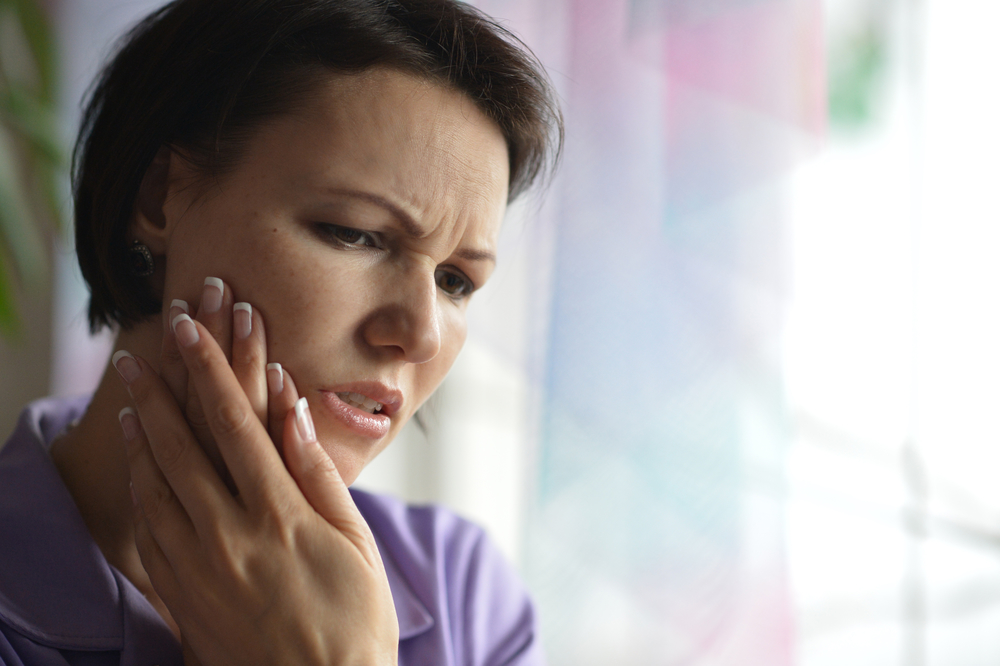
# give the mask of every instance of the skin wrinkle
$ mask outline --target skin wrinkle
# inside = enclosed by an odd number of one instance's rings
[[[499,128],[461,93],[391,70],[375,70],[354,76],[336,76],[299,111],[266,124],[249,142],[242,161],[193,207],[187,188],[169,190],[166,205],[171,223],[164,297],[196,301],[204,275],[219,277],[232,286],[235,299],[249,301],[266,322],[268,358],[283,363],[310,402],[320,439],[348,483],[392,438],[443,378],[465,340],[465,299],[455,301],[436,285],[435,272],[453,266],[480,288],[489,276],[507,196],[507,147]],[[390,435],[372,444],[348,431],[327,412],[318,390],[333,384],[362,379],[399,384],[405,395],[403,412],[393,418]],[[314,236],[312,222],[342,225],[384,235],[385,250],[337,249]],[[189,166],[179,160],[170,165],[175,183],[189,184]]]
[[[157,364],[170,301],[181,298],[197,310],[206,276],[226,281],[230,300],[250,302],[270,361],[282,364],[301,395],[308,400],[320,445],[347,484],[382,450],[441,382],[465,341],[467,298],[455,299],[436,284],[445,277],[435,272],[460,270],[480,287],[492,273],[493,263],[469,258],[483,251],[494,253],[508,197],[508,149],[501,129],[459,91],[391,70],[371,70],[362,77],[332,75],[287,113],[267,120],[248,136],[238,159],[217,176],[200,170],[176,150],[165,150],[163,168],[146,174],[151,179],[129,233],[156,250],[159,282],[153,285],[165,311],[120,332],[117,347]],[[177,636],[181,630],[156,592],[136,550],[136,539],[145,544],[151,539],[144,520],[134,524],[128,486],[131,471],[116,414],[131,400],[113,368],[108,369],[81,423],[54,446],[51,454],[102,553],[147,597]],[[325,405],[324,390],[358,381],[378,381],[401,390],[404,398],[387,434],[376,439],[353,430]],[[412,214],[422,233],[413,239],[393,216],[377,207],[330,196],[331,187],[373,192]],[[229,532],[216,533],[210,524],[204,535],[210,558],[235,555],[258,541],[236,543]],[[381,250],[344,247],[332,224],[379,236]],[[200,442],[212,460],[220,453],[211,441]],[[145,502],[147,484],[135,484]],[[169,585],[163,593],[178,602]]]

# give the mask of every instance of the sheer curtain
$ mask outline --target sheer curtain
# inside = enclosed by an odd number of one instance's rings
[[[790,190],[796,283],[788,333],[786,374],[796,428],[788,459],[788,559],[799,619],[798,652],[802,664],[985,664],[1000,661],[1000,494],[997,489],[1000,388],[1000,333],[999,206],[997,199],[1000,98],[992,82],[1000,50],[992,29],[1000,15],[995,3],[970,1],[882,2],[827,1],[832,75],[851,69],[850,49],[874,56],[876,74],[868,94],[866,120],[832,128],[827,149],[797,171]]]
[[[567,153],[551,202],[555,240],[550,260],[550,299],[534,484],[529,505],[524,566],[541,606],[545,636],[553,664],[792,664],[795,621],[787,580],[782,471],[788,432],[781,372],[780,331],[788,294],[786,178],[793,166],[818,150],[824,119],[821,5],[808,1],[729,0],[716,2],[566,2],[539,20],[559,21],[550,31],[563,47],[554,66],[567,106]]]
[[[483,524],[523,572],[537,600],[551,664],[981,664],[1000,660],[1000,559],[1000,496],[996,489],[1000,355],[997,197],[1000,102],[995,91],[997,8],[983,0],[478,0],[534,49],[553,76],[567,112],[567,146],[561,170],[544,198],[518,203],[504,224],[498,273],[471,305],[469,344],[417,427],[412,427],[363,473],[358,485],[420,501],[442,502]],[[61,4],[67,128],[75,123],[75,104],[112,39],[157,1],[91,0]],[[67,258],[57,301],[55,392],[85,391],[103,362],[107,341],[86,341],[83,290]],[[837,114],[867,103],[865,121],[841,127]]]
[[[779,339],[788,292],[787,179],[794,165],[818,151],[824,120],[821,5],[810,1],[637,2],[501,1],[476,3],[505,22],[541,56],[560,90],[566,114],[567,142],[563,166],[543,205],[519,208],[505,230],[504,254],[515,257],[473,309],[469,349],[430,410],[441,424],[463,419],[470,429],[442,433],[433,426],[394,447],[358,483],[408,478],[410,498],[442,500],[483,522],[522,569],[538,601],[546,644],[552,664],[793,663],[794,606],[788,586],[783,505],[783,462],[788,440]],[[428,458],[450,466],[450,479],[415,488],[405,473],[426,467]],[[491,413],[476,396],[490,384],[505,407]],[[477,433],[467,412],[477,404],[486,418]]]
[[[792,663],[794,622],[786,565],[781,469],[788,437],[778,341],[787,294],[786,176],[795,163],[816,151],[823,124],[821,13],[815,0],[727,0],[687,2],[548,0],[484,0],[476,4],[503,21],[532,47],[550,70],[565,104],[568,143],[561,171],[544,199],[526,200],[510,212],[501,243],[502,263],[488,288],[472,303],[469,345],[424,416],[425,429],[412,428],[367,470],[357,485],[396,493],[412,501],[440,501],[481,522],[523,572],[537,599],[545,640],[552,664]],[[68,126],[75,123],[74,105],[113,37],[158,2],[92,1],[61,6]],[[67,258],[57,320],[56,392],[85,391],[100,366],[75,361],[104,358],[108,340],[88,342],[83,334],[83,292]]]

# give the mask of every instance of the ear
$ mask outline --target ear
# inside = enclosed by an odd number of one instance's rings
[[[166,201],[173,187],[183,176],[179,171],[187,169],[187,163],[170,147],[164,144],[159,149],[143,177],[136,199],[131,235],[135,239],[149,247],[153,255],[161,255],[165,253],[172,228],[166,210]]]

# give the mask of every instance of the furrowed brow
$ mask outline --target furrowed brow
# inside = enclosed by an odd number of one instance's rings
[[[333,193],[359,199],[380,207],[386,210],[395,217],[406,234],[413,238],[419,238],[423,236],[423,231],[410,214],[391,201],[376,194],[360,190],[346,189],[334,189]],[[456,256],[469,261],[485,261],[496,264],[496,255],[491,251],[468,248],[456,250]]]
[[[455,254],[460,258],[471,261],[486,261],[496,263],[496,257],[494,253],[488,251],[472,249],[458,249]]]
[[[358,199],[380,207],[391,213],[398,221],[407,235],[416,238],[420,238],[424,233],[411,215],[391,201],[376,194],[359,190],[343,189],[332,189],[332,193]]]

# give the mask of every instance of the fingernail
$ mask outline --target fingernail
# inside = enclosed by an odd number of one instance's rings
[[[129,407],[125,407],[119,413],[118,417],[125,436],[126,441],[130,441],[136,437],[141,431],[141,425],[134,410]]]
[[[128,352],[124,350],[119,350],[112,356],[112,362],[115,367],[126,384],[130,384],[141,375],[141,369],[134,357]]]
[[[129,487],[130,495],[133,507],[138,507],[139,503],[132,483],[130,480]]]
[[[269,363],[266,367],[267,384],[270,391],[273,396],[280,395],[283,390],[283,371],[280,363]]]
[[[252,306],[247,303],[242,302],[234,304],[234,332],[238,339],[246,339],[251,334],[252,326]]]
[[[303,397],[296,401],[294,409],[295,409],[296,421],[299,434],[303,441],[307,442],[311,442],[316,440],[315,430],[306,398]]]
[[[214,277],[206,277],[204,283],[204,289],[201,303],[201,307],[204,312],[211,313],[217,312],[221,308],[224,289],[224,285],[222,280]]]
[[[178,343],[181,347],[188,347],[193,345],[199,341],[200,337],[197,329],[189,315],[185,314],[179,314],[172,320],[171,325]]]
[[[174,308],[179,308],[185,313],[190,314],[189,304],[185,301],[180,299],[174,299],[171,303],[170,307],[171,311]]]

